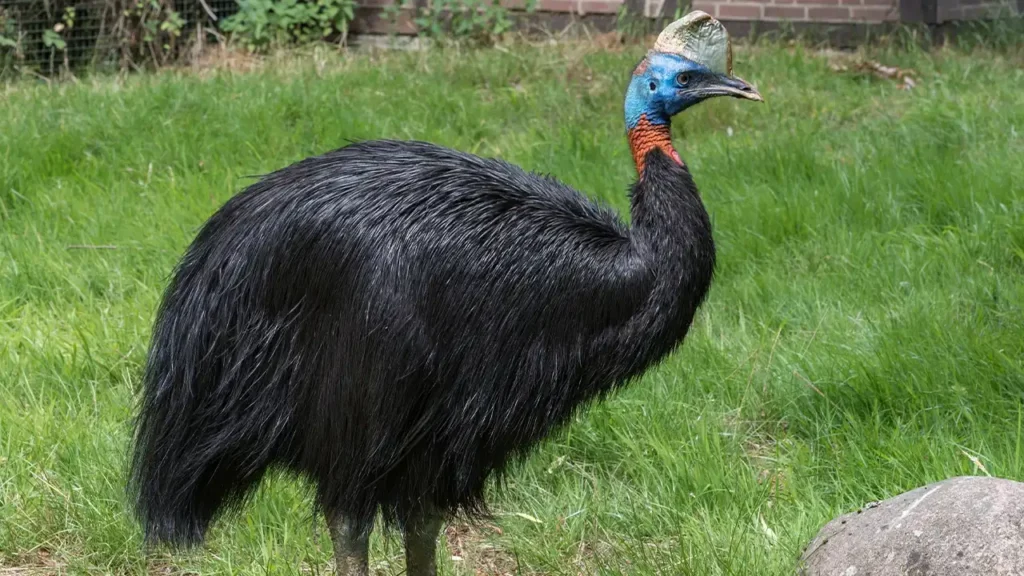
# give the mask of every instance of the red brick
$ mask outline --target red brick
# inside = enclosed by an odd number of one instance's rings
[[[856,7],[852,9],[852,19],[857,21],[866,22],[882,22],[891,19],[895,14],[891,9],[883,7]]]
[[[882,6],[893,7],[894,9],[898,9],[898,0],[863,0],[863,4],[867,6]]]
[[[762,6],[758,5],[744,4],[723,4],[718,6],[718,18],[722,19],[747,20],[759,20],[762,16]]]
[[[840,3],[842,5],[858,6],[862,4],[861,0],[841,0]]]
[[[572,12],[574,3],[572,0],[538,0],[536,7],[537,10],[543,12]]]
[[[966,20],[978,19],[988,16],[988,11],[984,8],[979,9],[979,7],[961,7],[958,11],[957,19]]]
[[[831,21],[846,22],[850,21],[850,9],[838,7],[808,7],[808,19],[812,21]]]
[[[616,14],[621,6],[623,2],[612,0],[583,0],[581,4],[580,12],[592,14],[596,13],[601,14]]]
[[[570,13],[615,13],[621,5],[621,2],[614,0],[539,0],[536,7],[538,11],[543,12]]]
[[[967,20],[997,17],[1004,14],[1001,7],[997,5],[989,5],[985,6],[963,7],[963,19]]]
[[[710,0],[694,0],[691,7],[692,10],[701,10],[713,16],[717,16],[717,9],[720,3],[718,1]]]
[[[765,8],[764,15],[766,19],[777,20],[792,20],[797,21],[806,19],[806,8],[798,6],[769,6]]]

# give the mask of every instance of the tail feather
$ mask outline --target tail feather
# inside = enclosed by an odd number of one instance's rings
[[[148,543],[190,547],[201,543],[212,521],[225,509],[241,503],[261,479],[288,429],[286,387],[273,384],[288,379],[287,339],[278,338],[284,325],[265,321],[236,298],[221,303],[218,274],[204,273],[195,260],[186,258],[167,291],[157,319],[145,372],[131,464],[129,491]],[[243,326],[237,323],[239,318],[249,319]]]

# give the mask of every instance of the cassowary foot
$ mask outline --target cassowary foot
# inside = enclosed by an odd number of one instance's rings
[[[341,576],[369,576],[368,560],[369,538],[371,530],[361,526],[357,526],[348,521],[344,516],[338,515],[329,521],[329,526],[334,549],[336,564],[336,575]]]
[[[436,555],[437,541],[444,521],[438,517],[431,517],[417,520],[405,528],[405,535],[406,572],[407,576],[436,576],[437,572],[436,563]]]

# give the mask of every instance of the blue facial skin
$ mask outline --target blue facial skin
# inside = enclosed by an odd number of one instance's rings
[[[644,115],[651,124],[668,124],[671,117],[708,98],[716,96],[731,96],[761,101],[760,95],[748,84],[740,79],[713,72],[704,66],[677,55],[664,53],[652,53],[647,55],[646,69],[639,75],[633,75],[628,88],[625,101],[625,117],[627,129],[633,129]]]

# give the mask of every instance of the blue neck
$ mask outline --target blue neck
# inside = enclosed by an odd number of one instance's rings
[[[649,123],[656,125],[669,124],[669,119],[662,109],[651,97],[649,85],[650,79],[645,75],[633,75],[625,99],[625,119],[627,131],[635,128],[641,117],[646,117]]]

